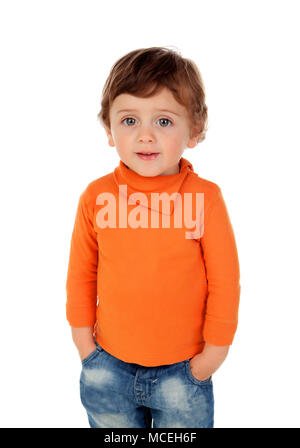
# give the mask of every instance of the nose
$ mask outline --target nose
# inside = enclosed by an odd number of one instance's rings
[[[152,142],[154,141],[154,137],[153,133],[150,129],[149,127],[144,127],[140,129],[138,140],[139,142],[146,143]]]
[[[138,139],[140,143],[146,143],[153,142],[153,138],[145,136],[141,137]]]

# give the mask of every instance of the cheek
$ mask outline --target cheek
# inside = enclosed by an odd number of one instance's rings
[[[160,141],[164,143],[163,144],[166,149],[173,150],[173,151],[181,147],[182,140],[180,135],[174,133],[172,134],[166,135],[161,136]]]
[[[168,139],[170,141],[174,142],[180,140],[178,139],[182,139],[182,129],[178,128],[179,127],[174,128],[170,128],[172,127],[164,129],[164,131],[159,133],[158,136],[164,139]]]
[[[132,137],[126,132],[118,132],[116,136],[116,140],[118,144],[126,146],[126,144],[130,142]]]

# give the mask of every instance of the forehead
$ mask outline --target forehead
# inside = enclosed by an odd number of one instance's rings
[[[157,110],[169,110],[179,114],[185,114],[186,110],[184,106],[177,102],[172,93],[169,89],[164,88],[153,96],[146,98],[142,98],[126,93],[121,94],[115,98],[111,107],[111,111],[117,114],[119,110],[126,110],[130,109],[138,111],[145,111],[154,112]]]

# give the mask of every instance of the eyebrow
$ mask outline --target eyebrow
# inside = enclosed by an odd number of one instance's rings
[[[137,110],[133,109],[121,109],[123,110],[119,110],[117,111],[118,115],[119,113],[128,112],[138,112]],[[159,109],[156,111],[161,112],[166,112],[171,113],[175,115],[179,116],[181,115],[177,113],[166,109]]]

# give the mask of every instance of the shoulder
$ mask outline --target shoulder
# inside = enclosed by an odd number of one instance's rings
[[[205,209],[210,208],[213,203],[222,196],[221,188],[218,184],[212,181],[199,176],[197,173],[193,172],[188,177],[185,187],[185,191],[188,191],[192,193],[204,193],[204,199]]]
[[[113,172],[110,173],[93,180],[88,183],[83,191],[82,190],[81,196],[82,200],[88,205],[94,207],[96,203],[97,196],[101,193],[106,192],[111,192],[114,188]]]

